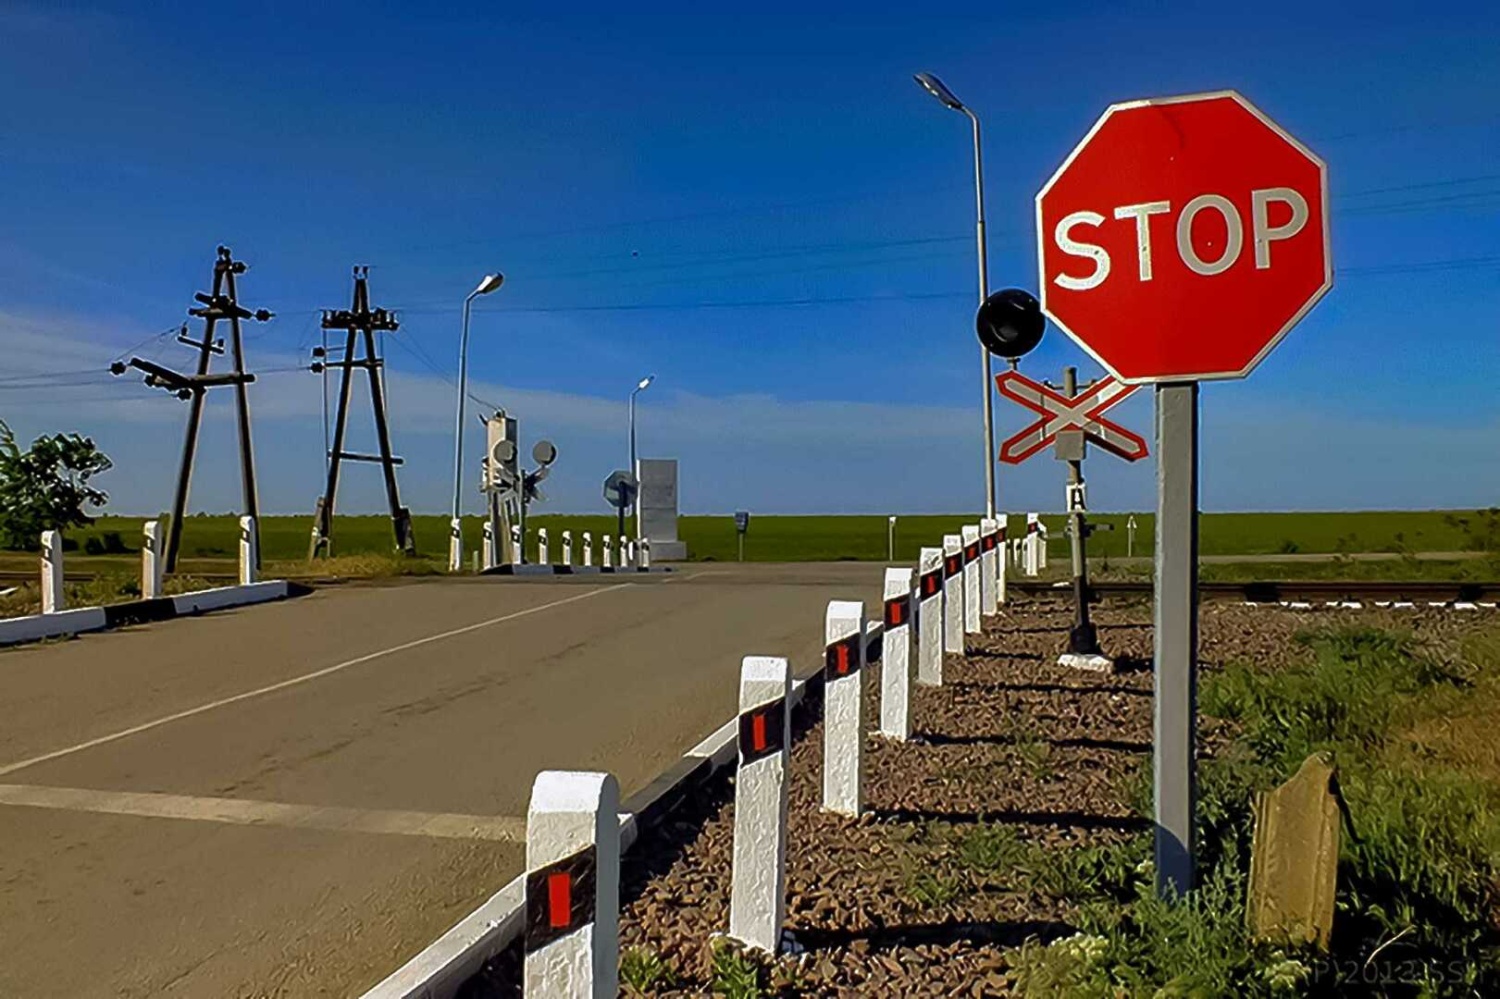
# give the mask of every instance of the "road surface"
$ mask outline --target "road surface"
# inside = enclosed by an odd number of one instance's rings
[[[605,769],[617,774],[624,795],[638,788],[735,713],[738,662],[746,654],[788,654],[801,674],[820,662],[823,612],[829,598],[862,599],[878,614],[879,565],[685,566],[671,576],[537,581],[483,578],[327,589],[297,600],[0,652],[0,923],[0,996],[355,996],[391,972],[521,870],[525,810],[532,778],[543,768]]]

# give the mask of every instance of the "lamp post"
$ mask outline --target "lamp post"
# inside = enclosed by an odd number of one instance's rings
[[[637,452],[636,443],[635,404],[636,396],[651,385],[655,377],[653,373],[640,380],[629,396],[629,471],[632,476],[637,476],[636,497],[632,502],[632,511],[635,517],[636,539],[640,540],[640,522],[638,500],[640,486],[636,469]],[[623,535],[623,525],[624,509],[622,506],[620,531]]]
[[[474,298],[493,292],[503,284],[503,275],[497,271],[484,277],[476,288],[464,300],[462,314],[462,331],[460,348],[455,427],[455,465],[450,536],[449,570],[456,573],[462,569],[462,542],[460,530],[460,505],[461,501],[463,421],[467,389],[467,358],[471,305]]]
[[[985,231],[984,202],[980,124],[976,115],[966,106],[934,75],[924,72],[915,74],[914,79],[932,96],[950,109],[963,113],[971,120],[973,137],[977,218],[976,226],[978,254],[979,300],[982,305],[988,296],[987,251]],[[995,464],[997,460],[994,444],[991,386],[992,375],[991,354],[987,347],[981,345],[986,497],[986,515],[991,518],[996,517],[996,495]]]

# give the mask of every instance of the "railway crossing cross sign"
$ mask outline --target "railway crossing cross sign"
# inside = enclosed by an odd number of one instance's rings
[[[1195,869],[1196,699],[1198,640],[1198,381],[1245,377],[1331,287],[1327,170],[1319,158],[1235,91],[1222,91],[1111,105],[1036,196],[1042,311],[1126,385],[1155,383],[1157,506],[1153,612],[1155,868],[1158,894],[1168,898],[1192,889]]]
[[[1075,396],[1068,396],[1014,371],[1008,371],[995,378],[1000,393],[1041,415],[1040,419],[1003,442],[999,456],[1002,462],[1018,464],[1051,445],[1059,433],[1068,430],[1081,430],[1089,439],[1127,461],[1135,461],[1147,456],[1148,450],[1144,438],[1103,417],[1104,412],[1133,393],[1137,386],[1123,384],[1112,376],[1106,376]]]

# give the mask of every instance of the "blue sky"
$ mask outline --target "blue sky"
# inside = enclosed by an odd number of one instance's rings
[[[710,5],[642,9],[476,5],[416,14],[399,4],[245,4],[222,16],[196,4],[0,5],[0,257],[0,416],[25,436],[64,428],[94,435],[119,463],[104,481],[122,513],[168,506],[186,406],[137,382],[96,373],[130,347],[183,367],[191,358],[170,339],[223,241],[250,264],[241,300],[279,315],[249,334],[262,507],[276,512],[309,512],[322,484],[321,381],[296,369],[319,336],[316,310],[347,305],[351,264],[370,264],[374,303],[400,310],[404,327],[390,342],[390,397],[406,502],[422,512],[444,509],[451,479],[451,415],[461,299],[487,269],[503,269],[507,285],[475,308],[472,394],[518,415],[526,440],[549,435],[561,451],[544,510],[603,511],[598,483],[625,460],[625,395],[646,371],[659,379],[640,399],[641,452],[680,458],[685,512],[963,511],[983,505],[969,139],[966,123],[915,87],[913,71],[937,72],[985,120],[992,287],[1036,287],[1032,196],[1113,100],[1236,87],[1329,162],[1336,287],[1249,380],[1204,388],[1202,476],[1205,509],[1487,506],[1500,494],[1500,226],[1500,11],[1492,5],[1337,5],[989,4],[976,8],[759,6],[754,14],[716,13]],[[228,398],[211,405],[192,507],[218,511],[239,504]],[[1088,463],[1091,503],[1100,509],[1149,508],[1154,470],[1101,455]],[[1044,454],[1001,474],[1002,504],[1013,510],[1060,507],[1062,468]],[[1063,364],[1098,369],[1056,329],[1021,370],[1056,380]],[[343,510],[380,509],[379,476],[359,467],[344,479]],[[1137,431],[1150,432],[1150,394],[1141,391],[1117,412]],[[372,450],[365,398],[357,392],[351,446]],[[1020,429],[1025,415],[997,395],[998,433]]]

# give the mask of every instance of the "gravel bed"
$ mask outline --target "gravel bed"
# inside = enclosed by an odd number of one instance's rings
[[[1112,601],[1093,610],[1102,645],[1118,662],[1112,675],[1072,671],[1055,664],[1065,647],[1072,611],[1066,601],[1017,601],[969,643],[968,656],[946,656],[944,687],[915,689],[913,741],[898,745],[871,734],[866,747],[866,816],[856,822],[820,812],[822,725],[803,723],[792,750],[787,926],[807,952],[765,964],[773,994],[819,996],[988,996],[1008,993],[1004,951],[1032,937],[1044,942],[1073,933],[1071,904],[1003,868],[977,869],[963,851],[974,830],[1003,828],[1005,837],[1042,852],[1145,841],[1151,826],[1135,805],[1150,769],[1152,729],[1150,601]],[[671,966],[677,983],[650,993],[663,996],[710,996],[714,935],[727,929],[733,821],[733,785],[727,774],[624,858],[620,948],[647,948]],[[1209,670],[1238,659],[1273,667],[1294,661],[1296,632],[1318,626],[1358,624],[1410,631],[1436,654],[1448,654],[1483,613],[1440,610],[1296,610],[1217,603],[1201,607],[1200,659]],[[465,990],[468,996],[519,996],[517,953],[498,958]],[[878,717],[878,665],[865,673],[867,725]],[[1201,753],[1210,754],[1221,740],[1210,720],[1200,726]]]

